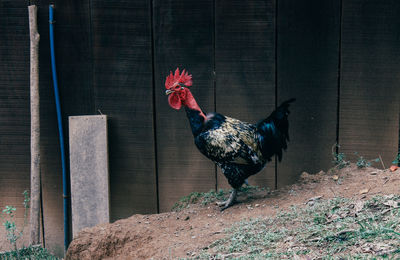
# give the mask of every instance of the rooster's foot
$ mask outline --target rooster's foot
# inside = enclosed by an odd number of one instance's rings
[[[217,205],[222,208],[219,210],[223,211],[231,206],[236,202],[237,191],[235,188],[231,193],[229,199],[225,201],[221,202],[217,202]]]

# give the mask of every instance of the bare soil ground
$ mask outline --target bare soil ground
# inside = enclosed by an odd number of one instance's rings
[[[260,191],[250,196],[246,194],[239,194],[239,203],[221,213],[215,203],[204,205],[200,203],[192,204],[177,212],[147,215],[134,215],[129,218],[83,230],[71,244],[67,253],[66,259],[172,259],[197,257],[202,250],[207,250],[212,243],[229,235],[229,228],[236,223],[246,219],[259,218],[266,219],[275,217],[277,213],[288,210],[294,205],[304,207],[316,199],[329,199],[337,197],[351,198],[360,201],[365,201],[377,195],[400,194],[400,171],[381,170],[369,167],[360,169],[353,164],[342,169],[333,169],[327,172],[321,172],[314,174],[303,173],[296,184],[274,191]],[[308,256],[301,259],[310,259]]]

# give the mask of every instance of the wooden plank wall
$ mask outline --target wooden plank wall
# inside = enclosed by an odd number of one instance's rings
[[[18,214],[16,223],[21,226],[23,222],[23,198],[22,194],[24,190],[29,190],[30,180],[30,116],[29,112],[30,107],[29,80],[29,73],[30,69],[29,64],[30,54],[28,12],[27,5],[22,1],[14,1],[6,2],[0,1],[0,95],[0,203],[1,211],[5,205],[12,205],[16,206]],[[1,224],[0,233],[0,249],[9,248],[8,243],[5,239],[5,231]]]
[[[254,123],[268,116],[275,107],[275,9],[275,1],[261,1],[257,0],[247,1],[216,1],[215,19],[215,55],[216,87],[216,112],[248,122]],[[262,172],[250,178],[249,183],[275,188],[275,162],[273,159]],[[218,168],[218,188],[229,188],[229,183]]]
[[[354,161],[360,155],[369,159],[376,158],[381,155],[387,167],[394,159],[398,150],[399,127],[400,81],[400,21],[399,17],[400,9],[400,3],[394,0],[388,1],[370,0],[366,1],[358,0],[343,1],[342,57],[341,68],[342,74],[340,88],[340,123],[339,139],[342,151]],[[359,155],[353,155],[357,151]]]
[[[188,69],[193,76],[194,85],[191,89],[200,107],[205,111],[214,111],[214,100],[213,65],[214,61],[213,48],[213,1],[155,0],[153,5],[155,85],[156,120],[157,155],[158,169],[159,204],[160,211],[168,211],[179,198],[193,191],[208,191],[215,188],[215,166],[201,154],[194,145],[193,136],[184,109],[175,112],[168,104],[164,85],[166,76],[177,67]]]
[[[93,81],[95,104],[93,111],[95,113],[99,111],[109,116],[109,152],[111,196],[111,220],[128,217],[134,213],[149,213],[157,211],[154,135],[153,122],[152,49],[150,7],[149,1],[111,1],[93,0],[92,5],[92,21]]]
[[[337,107],[338,67],[340,27],[340,1],[331,0],[327,1],[314,0],[310,1],[278,0],[278,26],[277,67],[278,103],[295,96],[297,100],[292,107],[292,112],[289,119],[291,140],[288,146],[288,151],[283,157],[282,163],[278,165],[278,185],[282,186],[291,183],[304,171],[315,173],[322,169],[326,170],[332,165],[331,148],[336,141]]]
[[[342,150],[354,161],[356,152],[368,158],[383,157],[386,165],[395,157],[399,144],[400,89],[397,85],[400,76],[400,38],[399,1],[360,0],[322,1],[267,0],[236,1],[218,0],[195,1],[173,0],[133,1],[76,0],[57,2],[55,12],[56,55],[64,121],[71,115],[104,113],[109,116],[111,211],[113,221],[137,213],[150,213],[168,211],[177,199],[194,191],[203,191],[228,186],[220,171],[196,149],[185,112],[174,110],[168,106],[164,83],[166,75],[177,67],[188,69],[193,75],[194,84],[192,91],[203,111],[215,111],[252,123],[268,115],[276,105],[290,97],[297,97],[290,116],[292,140],[281,164],[271,162],[262,173],[250,178],[250,184],[274,187],[276,182],[279,187],[294,182],[302,171],[314,172],[331,167],[331,146],[338,140]],[[23,1],[0,0],[0,207],[7,205],[21,205],[23,190],[29,188],[29,130],[29,44],[27,3]],[[48,26],[48,1],[40,1],[39,10],[40,49],[41,143],[45,246],[61,255],[63,246],[62,205],[62,186],[58,136],[50,66]],[[22,212],[20,206],[17,220],[21,222]],[[0,249],[5,247],[0,232]]]

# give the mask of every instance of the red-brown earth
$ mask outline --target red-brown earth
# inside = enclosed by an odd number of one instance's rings
[[[335,169],[327,172],[321,172],[314,174],[303,173],[296,184],[274,191],[259,191],[248,198],[246,194],[239,195],[239,203],[221,213],[215,203],[206,205],[199,204],[191,204],[186,208],[178,212],[171,212],[147,215],[134,215],[127,219],[119,220],[114,223],[101,225],[81,231],[78,236],[71,244],[68,250],[66,258],[83,260],[88,259],[170,259],[194,257],[204,248],[208,247],[213,242],[226,236],[227,230],[231,225],[244,219],[273,216],[279,211],[288,209],[293,205],[304,205],[312,198],[319,197],[326,199],[337,197],[342,197],[360,200],[367,200],[376,195],[400,194],[400,170],[395,171],[366,168],[359,169],[353,164],[340,170]]]

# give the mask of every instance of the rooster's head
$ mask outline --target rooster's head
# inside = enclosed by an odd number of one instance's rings
[[[180,109],[182,105],[186,105],[187,99],[188,101],[189,96],[192,97],[190,92],[188,89],[189,86],[192,86],[192,75],[188,75],[190,74],[184,69],[181,74],[178,67],[173,75],[172,70],[169,76],[167,76],[165,83],[166,91],[166,95],[168,95],[168,101],[170,106],[175,109]]]

